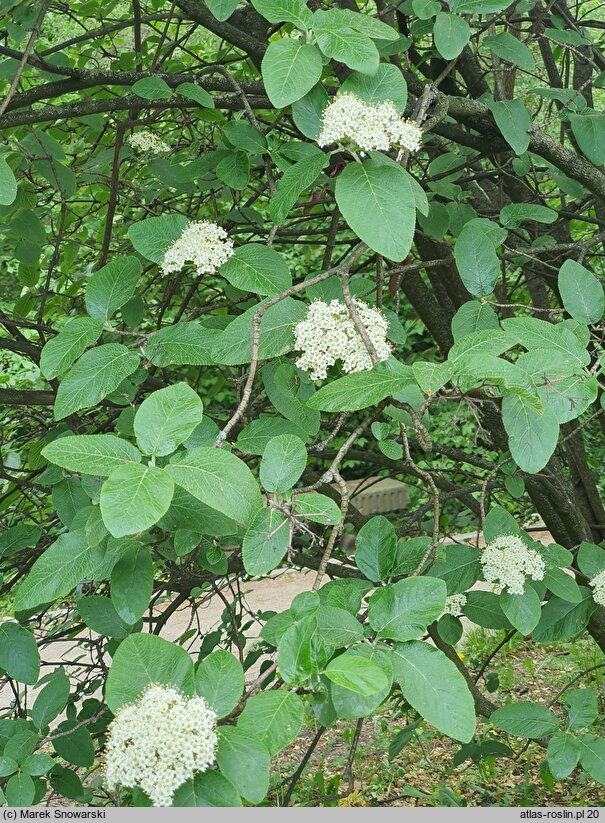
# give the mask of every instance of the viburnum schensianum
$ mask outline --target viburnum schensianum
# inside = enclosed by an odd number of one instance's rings
[[[170,151],[170,146],[153,132],[147,131],[143,131],[132,134],[128,139],[128,143],[134,148],[143,152],[148,152],[154,154],[160,154]]]
[[[106,752],[106,784],[111,791],[120,785],[130,788],[139,787],[149,796],[155,807],[171,806],[175,790],[197,773],[206,771],[214,763],[217,741],[216,714],[201,696],[187,697],[174,688],[152,684],[141,696],[138,701],[120,708],[110,726]]]
[[[530,549],[520,537],[515,535],[503,535],[495,538],[483,551],[480,560],[485,580],[490,583],[497,583],[511,594],[516,594],[520,595],[524,593],[525,581],[527,577],[537,581],[543,579],[545,570],[544,562],[541,556],[537,551]]]
[[[459,617],[463,614],[462,609],[467,603],[467,598],[465,594],[461,593],[462,594],[454,594],[447,597],[444,612],[444,614],[448,614],[455,617]]]
[[[299,322],[294,329],[295,349],[303,352],[296,362],[297,366],[309,372],[313,380],[326,379],[328,369],[340,359],[344,371],[348,373],[370,369],[373,364],[364,342],[355,325],[345,304],[335,299],[328,303],[321,301],[314,301],[308,308],[304,319]],[[366,332],[375,349],[379,360],[385,360],[390,356],[392,349],[386,338],[389,326],[388,320],[378,309],[370,307],[362,301],[355,299],[353,301]]]
[[[589,585],[593,588],[593,600],[599,605],[605,607],[605,568],[589,581]]]
[[[213,273],[234,254],[234,247],[225,230],[216,224],[208,221],[200,221],[189,223],[176,241],[169,246],[165,253],[161,266],[162,272],[166,275],[176,272],[181,271],[187,262],[192,262],[199,275],[206,273]]]
[[[422,131],[418,124],[401,116],[393,102],[366,103],[353,94],[347,92],[338,95],[323,111],[322,124],[317,142],[319,146],[324,147],[335,143],[346,144],[351,143],[358,149],[365,151],[387,151],[394,146],[404,148],[411,152],[417,151],[421,147]]]

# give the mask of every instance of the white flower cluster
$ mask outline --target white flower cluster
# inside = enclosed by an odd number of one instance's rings
[[[529,548],[519,536],[513,535],[504,535],[496,538],[485,548],[480,559],[485,580],[490,583],[498,583],[511,594],[523,594],[526,576],[534,580],[543,580],[545,569],[544,561],[538,552]]]
[[[605,569],[599,573],[588,583],[593,589],[593,598],[596,603],[604,607],[605,607]]]
[[[187,698],[174,688],[152,684],[136,702],[120,708],[110,726],[106,752],[106,783],[111,791],[119,784],[131,788],[138,787],[145,791],[156,807],[170,806],[176,789],[199,772],[207,770],[214,762],[217,742],[216,714],[200,696]]]
[[[194,265],[198,274],[213,273],[234,254],[234,246],[224,229],[214,223],[206,221],[190,222],[176,241],[166,250],[161,267],[165,275],[182,270],[186,263],[191,261]]]
[[[164,153],[170,151],[170,146],[155,134],[149,131],[143,131],[132,134],[128,139],[129,144],[134,148],[141,151],[156,154]]]
[[[346,305],[335,299],[328,303],[321,301],[314,301],[308,308],[304,319],[299,322],[294,329],[295,349],[302,351],[302,355],[296,360],[296,365],[309,372],[312,380],[325,379],[329,367],[341,359],[343,370],[348,373],[372,368],[372,363],[366,347],[350,316]],[[391,347],[386,338],[389,325],[388,321],[380,311],[355,298],[354,301],[359,317],[381,361],[389,357],[391,353]]]
[[[444,612],[444,614],[448,614],[455,617],[459,617],[463,614],[462,609],[467,603],[467,598],[465,594],[461,593],[462,594],[455,594],[447,597]]]
[[[416,123],[401,117],[394,104],[390,101],[375,103],[367,103],[350,93],[341,93],[323,110],[322,125],[317,142],[322,147],[335,143],[352,143],[359,149],[366,151],[388,151],[393,145],[403,147],[412,153],[421,147],[422,131]]]

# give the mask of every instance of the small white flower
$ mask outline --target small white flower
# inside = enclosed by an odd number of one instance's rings
[[[357,148],[364,151],[387,151],[393,146],[402,147],[413,153],[421,147],[422,129],[413,121],[402,118],[394,104],[390,101],[375,103],[366,103],[354,95],[346,92],[338,95],[323,111],[321,130],[317,142],[322,147],[335,143],[351,143]]]
[[[605,607],[605,568],[595,576],[588,584],[593,588],[593,600],[599,605]]]
[[[143,131],[132,134],[128,139],[129,144],[136,149],[145,152],[149,152],[153,154],[160,154],[170,151],[170,146],[155,134],[149,131]]]
[[[486,582],[497,583],[510,593],[520,595],[524,593],[525,579],[529,577],[534,580],[542,580],[544,576],[545,566],[541,555],[536,551],[529,548],[519,536],[513,535],[504,535],[496,538],[483,550],[480,560]]]
[[[106,752],[106,783],[111,791],[119,784],[130,788],[139,787],[147,794],[156,807],[171,806],[176,789],[199,772],[204,772],[214,763],[217,741],[216,714],[208,705],[203,697],[186,697],[177,690],[168,686],[152,685],[141,696],[137,702],[120,708],[110,726]]]
[[[300,368],[310,372],[311,380],[326,379],[328,368],[341,359],[343,370],[348,373],[371,369],[372,363],[366,347],[350,316],[347,306],[338,300],[332,300],[329,304],[322,301],[315,301],[308,308],[305,318],[296,325],[294,331],[296,349],[303,352],[296,362]],[[391,346],[386,339],[389,323],[381,312],[359,300],[353,299],[360,318],[381,362],[391,355]]]
[[[179,238],[166,250],[161,267],[165,275],[182,270],[187,262],[192,262],[198,274],[213,273],[234,254],[234,247],[225,230],[216,224],[208,221],[190,222],[186,227]]]
[[[461,593],[462,594],[455,594],[447,597],[444,612],[442,613],[458,617],[463,614],[462,609],[467,604],[467,598],[465,594]]]

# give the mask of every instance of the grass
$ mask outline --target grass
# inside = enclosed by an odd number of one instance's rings
[[[525,742],[502,735],[485,720],[479,721],[478,736],[481,740],[494,739],[511,746],[515,754],[514,758],[489,756],[476,763],[469,759],[456,766],[454,759],[461,746],[422,723],[412,735],[410,742],[390,760],[389,749],[394,737],[414,716],[400,711],[395,697],[364,722],[353,766],[353,792],[348,791],[348,781],[343,778],[354,730],[354,721],[340,721],[324,734],[292,796],[294,805],[388,806],[601,806],[605,801],[605,788],[591,779],[579,766],[566,781],[554,781],[546,765],[546,750],[534,741],[525,749]],[[493,701],[499,705],[507,700],[531,700],[547,705],[553,701],[552,710],[563,720],[565,716],[564,706],[555,699],[560,691],[580,673],[605,662],[599,648],[589,636],[554,646],[539,646],[516,636],[497,654],[480,685],[489,687]],[[288,778],[295,769],[315,733],[314,721],[310,717],[302,736],[276,759],[271,804],[283,802]],[[479,629],[470,632],[464,640],[461,652],[471,671],[479,668],[480,664],[502,638],[502,634]],[[572,688],[590,687],[599,695],[602,719],[605,699],[605,669],[598,669],[581,678]],[[592,733],[605,735],[605,722],[590,728]]]

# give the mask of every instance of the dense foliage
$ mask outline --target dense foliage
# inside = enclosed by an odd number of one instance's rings
[[[0,2],[0,348],[1,376],[0,569],[6,619],[0,623],[0,778],[8,805],[40,804],[51,790],[71,801],[106,804],[240,805],[278,802],[270,789],[271,759],[313,725],[314,739],[280,799],[286,804],[323,730],[345,720],[354,728],[348,774],[363,721],[387,701],[405,724],[390,748],[394,759],[419,728],[452,737],[459,762],[497,757],[543,761],[544,780],[605,782],[604,698],[591,689],[591,671],[578,670],[551,702],[493,700],[489,659],[475,672],[459,652],[465,622],[495,631],[494,653],[516,633],[539,645],[590,636],[605,653],[605,514],[601,476],[605,205],[605,60],[599,46],[605,24],[598,3],[532,0],[184,0]],[[244,595],[251,580],[294,567],[315,570],[309,588],[280,613],[251,611]],[[403,479],[411,491],[408,511],[362,515],[347,480],[381,477]],[[210,632],[200,630],[204,606],[217,600],[224,606],[222,622]],[[189,629],[169,641],[170,617],[187,607]],[[527,523],[536,512],[553,539],[536,542]],[[487,550],[449,535],[483,531]]]

